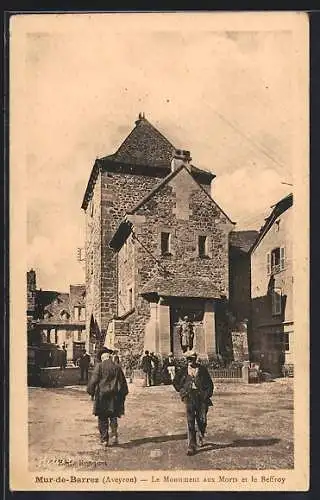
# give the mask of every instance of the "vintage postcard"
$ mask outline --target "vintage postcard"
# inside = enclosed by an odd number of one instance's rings
[[[309,487],[309,264],[308,260],[309,220],[308,208],[309,174],[309,27],[306,13],[179,13],[12,14],[9,35],[10,87],[10,486],[11,490],[130,491],[306,491]]]

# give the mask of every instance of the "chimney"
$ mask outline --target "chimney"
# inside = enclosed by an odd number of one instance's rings
[[[173,172],[177,170],[183,164],[186,168],[190,169],[190,163],[192,159],[190,155],[190,151],[182,150],[175,150],[172,161],[171,162],[171,171]]]

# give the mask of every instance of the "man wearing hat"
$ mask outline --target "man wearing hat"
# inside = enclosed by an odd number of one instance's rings
[[[125,399],[128,393],[128,388],[125,376],[119,364],[114,363],[111,356],[114,350],[105,347],[98,353],[98,359],[102,361],[96,364],[86,390],[94,399],[94,405],[93,412],[98,418],[98,425],[101,441],[105,446],[109,446],[109,424],[110,422],[112,444],[118,444],[118,420],[124,413],[124,409]]]
[[[172,352],[170,352],[168,356],[169,357],[164,360],[163,368],[164,376],[166,379],[166,374],[168,375],[170,382],[172,382],[175,376],[176,365],[176,361]]]
[[[212,406],[211,398],[213,393],[213,383],[206,367],[197,362],[197,353],[194,351],[186,351],[184,354],[187,360],[187,366],[182,368],[177,372],[173,381],[173,385],[177,392],[179,392],[182,400],[186,407],[186,411],[188,430],[188,444],[187,455],[194,455],[197,449],[196,430],[196,423],[198,431],[199,446],[203,446],[203,442],[207,424],[207,413],[209,406]]]

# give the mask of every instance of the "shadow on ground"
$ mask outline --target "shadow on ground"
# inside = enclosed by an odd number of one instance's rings
[[[251,439],[240,439],[234,440],[230,443],[221,444],[210,442],[206,443],[199,451],[200,452],[210,451],[210,450],[226,448],[259,447],[275,445],[281,441],[277,438],[253,438]],[[151,437],[147,437],[139,439],[132,440],[127,443],[120,444],[118,447],[125,448],[132,448],[149,443],[162,443],[174,441],[187,440],[187,434],[185,433],[183,434],[171,435]]]
[[[232,448],[254,447],[258,447],[269,446],[274,445],[280,442],[281,440],[277,438],[258,438],[254,439],[239,439],[235,440],[230,443],[220,444],[213,443],[211,442],[205,443],[203,447],[198,449],[197,452],[198,453],[209,451],[217,449]]]

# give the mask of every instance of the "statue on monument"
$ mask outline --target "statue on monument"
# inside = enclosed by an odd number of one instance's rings
[[[180,337],[180,341],[181,347],[183,352],[193,349],[194,335],[194,329],[193,324],[190,320],[189,322],[188,316],[185,316],[181,322],[178,328],[178,332]]]

